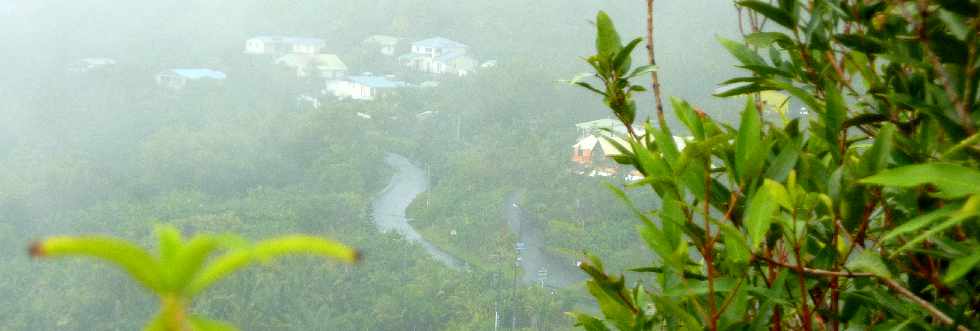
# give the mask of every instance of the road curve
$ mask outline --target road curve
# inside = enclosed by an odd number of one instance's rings
[[[434,258],[449,267],[455,269],[461,268],[466,264],[459,259],[440,249],[424,238],[410,225],[406,215],[406,209],[419,194],[428,190],[429,186],[429,179],[424,171],[402,155],[391,153],[386,153],[385,162],[396,170],[388,185],[377,197],[372,203],[372,217],[379,230],[386,233],[393,231],[403,236],[408,240],[419,244]]]

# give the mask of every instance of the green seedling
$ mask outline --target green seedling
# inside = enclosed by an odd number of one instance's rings
[[[307,255],[320,256],[348,263],[356,263],[360,257],[358,251],[340,243],[318,237],[303,235],[290,235],[249,243],[235,235],[198,234],[185,241],[178,230],[171,226],[157,226],[156,231],[159,241],[159,253],[156,257],[149,251],[129,241],[106,236],[57,236],[33,243],[29,250],[31,257],[41,258],[75,256],[94,257],[111,263],[121,268],[136,282],[160,298],[160,311],[143,328],[147,331],[215,331],[238,330],[233,325],[192,314],[188,309],[195,297],[214,284],[231,274],[257,262],[264,263],[286,255]]]

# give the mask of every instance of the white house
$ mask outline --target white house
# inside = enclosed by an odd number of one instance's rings
[[[260,36],[252,38],[246,40],[245,51],[246,54],[254,54],[258,55],[265,54],[277,54],[280,50],[278,47],[280,38],[264,36]]]
[[[188,68],[184,69],[173,69],[164,71],[157,74],[155,78],[157,85],[161,87],[173,90],[181,90],[193,83],[218,83],[226,79],[226,75],[222,72],[210,69],[198,68]]]
[[[303,37],[262,36],[261,36],[257,36],[246,40],[245,53],[250,54],[263,55],[289,53],[308,54],[315,54],[320,53],[325,46],[325,42],[321,39],[317,38]]]
[[[637,171],[627,172],[618,164],[611,159],[622,154],[613,142],[626,148],[631,148],[629,143],[623,138],[627,136],[627,128],[620,122],[609,118],[575,124],[579,134],[579,138],[573,146],[571,161],[575,166],[575,172],[582,175],[593,176],[610,176],[622,174],[627,181],[634,181],[639,179],[643,176]],[[686,136],[672,136],[673,142],[679,150],[683,150],[694,137]],[[633,128],[640,136],[645,133],[639,128]]]
[[[467,75],[475,69],[479,64],[477,60],[468,55],[468,46],[455,41],[440,37],[436,37],[418,41],[412,44],[411,52],[398,57],[401,64],[422,72],[437,74],[453,74],[461,76]]]
[[[114,59],[106,58],[86,58],[74,62],[70,64],[67,68],[68,71],[72,73],[84,73],[98,70],[107,68],[112,66],[116,64],[116,61]]]
[[[626,136],[628,132],[627,128],[620,121],[606,118],[608,119],[603,119],[579,123],[576,125],[580,138],[583,137],[594,134],[607,135],[610,131],[619,136]],[[645,130],[640,126],[634,126],[633,129],[638,135],[644,134]]]
[[[275,64],[284,66],[295,69],[298,77],[307,77],[311,75],[316,74],[323,78],[332,79],[341,78],[347,74],[348,68],[344,62],[339,59],[339,57],[333,54],[310,54],[290,53],[282,56],[275,61]]]
[[[392,56],[395,54],[395,50],[400,40],[396,37],[384,35],[372,35],[363,41],[362,44],[369,47],[376,48],[382,54],[388,56]]]
[[[374,100],[385,97],[400,88],[406,87],[409,85],[402,81],[391,80],[393,77],[362,75],[357,76],[350,76],[343,80],[331,80],[327,82],[327,90],[335,96],[339,98],[348,98],[358,100]]]

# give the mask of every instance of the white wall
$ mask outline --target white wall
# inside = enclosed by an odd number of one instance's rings
[[[374,90],[370,87],[352,82],[344,81],[335,81],[327,81],[327,91],[333,92],[333,95],[339,98],[349,98],[357,100],[375,100]]]
[[[266,51],[265,43],[261,40],[255,39],[251,39],[246,42],[246,48],[245,52],[255,54],[264,54],[268,51]]]

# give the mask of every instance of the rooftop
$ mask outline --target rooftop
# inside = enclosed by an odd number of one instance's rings
[[[398,44],[399,38],[393,36],[383,35],[373,35],[369,37],[363,42],[368,43],[375,43],[381,45],[393,45]]]
[[[446,38],[440,37],[431,38],[422,40],[413,43],[413,45],[423,47],[442,49],[447,48],[465,48],[469,46]]]
[[[458,58],[466,56],[466,53],[462,51],[453,51],[440,55],[435,59],[438,61],[443,62],[447,62],[452,60]]]
[[[626,135],[628,132],[627,127],[617,120],[609,119],[601,119],[599,120],[589,121],[576,124],[577,128],[586,134],[603,133],[610,131],[619,135]],[[634,126],[634,131],[638,134],[643,134],[645,131],[643,127],[639,126]]]
[[[392,88],[403,87],[407,86],[407,83],[400,81],[394,81],[382,76],[351,76],[347,78],[352,82],[374,88]]]
[[[179,69],[173,69],[169,71],[183,77],[193,80],[197,80],[205,78],[207,79],[224,80],[226,77],[225,73],[218,71],[210,69],[200,68],[183,68]]]
[[[254,39],[261,40],[267,42],[273,42],[293,44],[309,44],[317,46],[324,46],[325,42],[323,39],[310,37],[279,36],[257,36],[250,39],[256,40]]]

